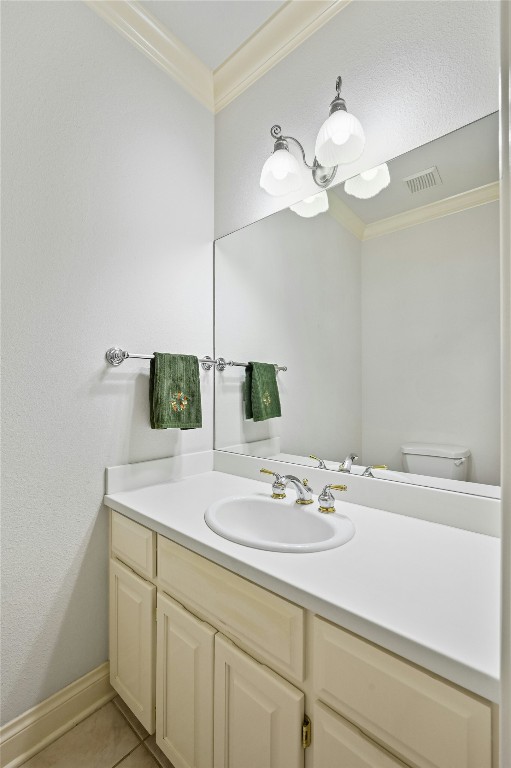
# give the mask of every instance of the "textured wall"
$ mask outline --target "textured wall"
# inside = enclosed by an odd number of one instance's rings
[[[500,352],[499,313],[499,203],[493,202],[362,243],[362,314],[363,450],[364,464],[386,464],[398,470],[401,466],[400,446],[405,442],[431,442],[464,444],[472,451],[469,480],[498,485],[500,476]]]
[[[107,516],[102,504],[104,466],[212,448],[212,375],[203,375],[204,429],[195,432],[151,431],[148,425],[148,362],[130,361],[115,369],[105,366],[104,351],[115,343],[135,352],[165,350],[204,355],[212,350],[213,117],[80,2],[2,2],[3,280],[4,425],[3,502],[2,718],[6,722],[107,659]]]
[[[281,452],[308,456],[311,452],[333,460],[344,458],[349,451],[361,452],[361,317],[360,264],[361,242],[328,214],[305,220],[287,209],[221,239],[215,245],[216,342],[218,354],[238,360],[257,360],[282,363],[289,370],[278,375],[283,418],[260,423],[245,420],[241,392],[244,368],[234,368],[217,375],[215,444],[217,448],[279,436]]]
[[[308,180],[303,192],[280,198],[272,198],[259,188],[260,171],[273,146],[269,131],[274,122],[280,124],[284,134],[294,135],[304,143],[309,163],[313,157],[315,137],[328,112],[328,105],[335,93],[335,78],[340,73],[343,78],[343,93],[349,110],[359,117],[364,127],[367,141],[363,156],[358,162],[338,171],[337,181],[399,155],[498,109],[499,25],[499,3],[460,0],[455,2],[354,0],[328,23],[217,115],[215,145],[215,232],[220,236],[283,208],[318,189]]]

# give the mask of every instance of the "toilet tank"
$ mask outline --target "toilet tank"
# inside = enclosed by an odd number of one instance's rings
[[[467,480],[470,451],[467,447],[458,445],[425,443],[406,443],[401,447],[404,470],[409,473],[460,480]]]

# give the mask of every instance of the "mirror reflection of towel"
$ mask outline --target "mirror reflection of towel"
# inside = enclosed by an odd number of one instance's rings
[[[150,363],[150,380],[149,393],[151,429],[164,429],[175,428],[184,430],[202,427],[199,363],[197,356],[171,354],[167,353],[154,353],[154,357]]]
[[[257,422],[281,416],[281,409],[275,365],[257,362],[249,362],[246,371],[246,376],[244,385],[245,415],[247,419],[252,419]]]

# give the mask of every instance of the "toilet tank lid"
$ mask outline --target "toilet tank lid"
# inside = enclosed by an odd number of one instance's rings
[[[403,454],[408,454],[430,456],[445,458],[450,458],[454,459],[468,457],[470,454],[470,450],[464,446],[448,444],[420,443],[406,443],[401,446],[401,450]]]

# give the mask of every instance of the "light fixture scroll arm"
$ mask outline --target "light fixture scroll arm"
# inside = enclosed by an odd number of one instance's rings
[[[303,161],[305,165],[308,169],[313,170],[315,166],[314,165],[309,165],[306,160],[305,151],[302,145],[298,140],[291,136],[283,136],[281,132],[281,127],[278,125],[274,125],[271,129],[271,133],[272,137],[276,140],[292,141],[298,146],[301,152]]]
[[[291,136],[283,136],[279,125],[274,125],[271,129],[271,135],[275,141],[275,145],[274,150],[281,149],[288,149],[287,142],[290,141],[294,142],[300,149],[304,165],[312,172],[314,182],[321,188],[326,188],[333,180],[337,171],[337,166],[330,168],[326,168],[322,166],[315,157],[312,165],[309,165],[306,160],[305,151],[302,145],[298,140]]]

